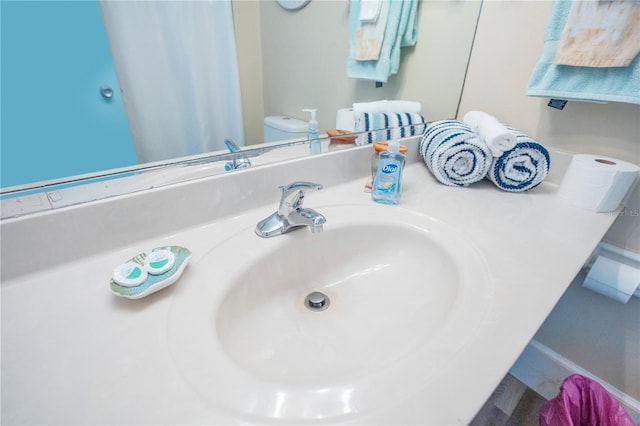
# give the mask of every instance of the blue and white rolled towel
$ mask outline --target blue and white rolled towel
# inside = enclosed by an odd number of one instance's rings
[[[356,143],[360,145],[372,144],[373,142],[386,141],[412,136],[421,135],[424,131],[426,125],[424,117],[420,113],[400,112],[389,113],[369,112],[362,112],[356,117],[355,132],[359,133]]]
[[[511,192],[520,192],[527,191],[537,186],[545,179],[549,172],[550,162],[549,154],[546,148],[533,140],[527,135],[516,129],[506,126],[510,131],[516,135],[516,143],[515,147],[508,151],[504,152],[501,156],[493,158],[487,177],[490,180],[501,189]]]
[[[493,159],[490,149],[470,127],[461,122],[453,120],[440,120],[432,123],[428,126],[420,143],[420,153],[427,166],[437,180],[446,185],[455,186],[465,186],[480,181],[487,175]]]

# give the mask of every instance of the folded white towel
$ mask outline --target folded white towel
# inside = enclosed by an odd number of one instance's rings
[[[474,132],[479,134],[481,138],[491,150],[493,157],[499,157],[505,152],[514,148],[517,142],[516,135],[494,117],[486,113],[479,111],[469,111],[463,118],[464,123],[468,125]]]
[[[362,113],[368,112],[369,113],[410,113],[421,114],[421,103],[416,101],[392,100],[382,100],[380,101],[354,103],[352,106],[354,114],[356,118]]]
[[[388,101],[387,108],[386,112],[391,113],[402,112],[417,113],[417,114],[421,113],[421,103],[416,101],[392,100]]]
[[[380,14],[382,7],[382,0],[361,0],[360,13],[359,17],[361,22],[376,22]]]
[[[354,117],[358,117],[362,113],[368,112],[371,113],[387,113],[387,106],[388,100],[382,100],[380,101],[354,103],[353,103],[352,107],[354,115]]]

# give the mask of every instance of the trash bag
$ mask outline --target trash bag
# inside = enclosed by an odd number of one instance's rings
[[[632,420],[619,402],[602,386],[595,381],[578,374],[574,374],[564,379],[557,397],[546,402],[539,411],[539,426],[635,426]]]

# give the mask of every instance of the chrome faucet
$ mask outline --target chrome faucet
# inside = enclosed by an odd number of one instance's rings
[[[255,231],[260,237],[266,238],[276,236],[287,232],[293,228],[308,226],[312,233],[321,232],[326,219],[323,215],[312,209],[302,207],[305,195],[305,191],[310,189],[317,190],[322,189],[322,185],[314,183],[301,181],[297,181],[285,186],[279,186],[282,192],[280,203],[278,210],[268,217],[260,221],[257,225]]]
[[[247,168],[251,166],[250,160],[246,157],[239,157],[225,164],[225,170],[228,171],[234,170],[242,168]],[[242,151],[236,143],[229,139],[225,139],[224,143],[231,154]]]

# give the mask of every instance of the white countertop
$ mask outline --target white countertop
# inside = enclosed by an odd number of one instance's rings
[[[182,377],[169,350],[168,321],[174,298],[183,281],[141,300],[120,299],[111,293],[108,283],[113,267],[138,253],[162,245],[182,245],[194,253],[183,280],[214,244],[240,229],[252,225],[276,209],[279,196],[277,186],[299,179],[325,183],[325,189],[308,196],[306,205],[322,212],[322,206],[341,204],[368,205],[373,202],[363,188],[369,165],[370,151],[360,148],[313,158],[300,159],[239,172],[236,176],[222,175],[138,194],[2,222],[2,424],[224,424],[257,421],[206,403]],[[503,378],[617,216],[613,214],[597,214],[570,206],[556,198],[557,184],[549,180],[528,193],[504,193],[487,180],[464,189],[439,185],[422,162],[412,158],[405,170],[401,204],[389,209],[407,209],[428,215],[457,229],[483,255],[491,278],[492,300],[475,336],[446,365],[433,370],[420,391],[403,400],[365,413],[349,412],[342,418],[313,419],[313,423],[439,424],[467,424]],[[279,423],[277,417],[263,422]]]

